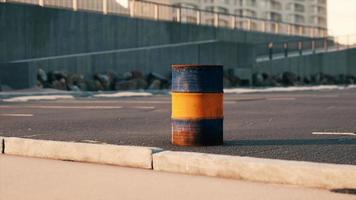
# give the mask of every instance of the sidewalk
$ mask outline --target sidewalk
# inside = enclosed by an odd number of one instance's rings
[[[146,170],[100,165],[29,158],[0,155],[0,199],[13,200],[21,199],[26,200],[74,199],[76,200],[81,199],[92,200],[103,199],[107,200],[114,199],[153,199],[157,200],[178,199],[234,199],[255,200],[259,199],[264,200],[286,200],[300,199],[307,200],[321,199],[325,200],[338,199],[347,200],[356,199],[356,196],[337,194],[322,190],[301,188],[288,186],[257,183],[247,182],[225,179],[192,176],[164,173]]]

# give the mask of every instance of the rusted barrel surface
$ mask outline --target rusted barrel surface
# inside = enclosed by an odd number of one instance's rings
[[[172,142],[174,145],[185,146],[197,146],[220,145],[223,143],[223,67],[218,65],[172,65]]]

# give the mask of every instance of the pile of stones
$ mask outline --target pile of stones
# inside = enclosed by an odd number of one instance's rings
[[[38,69],[37,82],[39,87],[47,88],[51,88],[60,90],[81,91],[104,91],[127,90],[152,89],[150,90],[168,89],[170,86],[170,78],[156,73],[145,74],[138,70],[135,70],[121,74],[122,73],[115,73],[111,72],[103,73],[97,73],[91,77],[87,77],[83,75],[77,74],[72,74],[60,71],[54,71],[46,72],[42,69]]]
[[[42,69],[38,69],[38,73],[37,78],[39,87],[73,91],[116,91],[137,90],[141,89],[152,90],[170,89],[171,81],[171,74],[165,76],[157,73],[151,73],[145,74],[139,70],[133,70],[129,72],[121,73],[105,72],[107,73],[98,73],[90,77],[78,74],[68,73],[61,71],[52,71],[46,72]],[[333,76],[321,73],[315,74],[308,77],[301,77],[292,72],[286,72],[276,75],[271,75],[267,73],[254,73],[252,76],[252,80],[243,79],[236,75],[233,69],[228,69],[224,71],[224,77],[223,79],[225,88],[242,87],[280,87],[293,86],[316,85],[341,85],[356,84],[356,77],[349,75],[343,75]]]

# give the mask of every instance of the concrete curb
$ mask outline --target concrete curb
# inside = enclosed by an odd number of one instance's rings
[[[92,144],[80,143],[37,140],[18,138],[5,138],[5,154],[43,158],[63,160],[67,160],[85,162],[114,165],[126,167],[131,167],[147,169],[152,169],[152,154],[161,150],[157,148],[110,145]]]
[[[153,155],[153,169],[158,171],[171,172],[195,175],[199,175],[219,177],[272,183],[298,185],[305,187],[313,187],[326,189],[347,188],[356,188],[356,166],[348,165],[326,164],[306,162],[265,159],[234,156],[217,155],[197,153],[165,151]]]

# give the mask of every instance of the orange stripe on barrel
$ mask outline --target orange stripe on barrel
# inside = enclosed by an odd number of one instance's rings
[[[176,93],[172,92],[172,119],[210,119],[223,118],[223,93]]]

